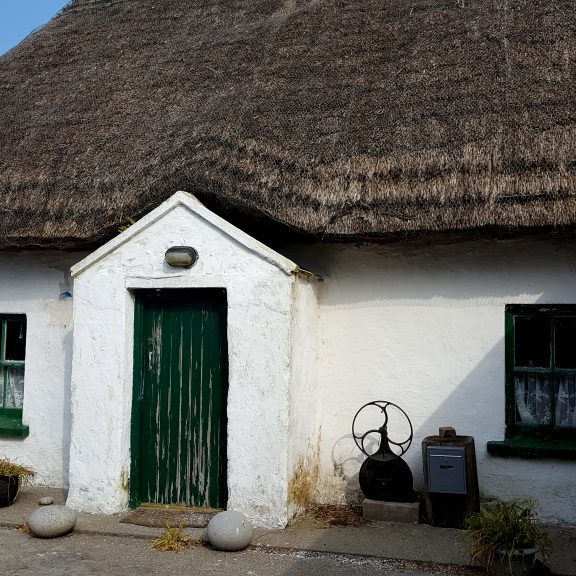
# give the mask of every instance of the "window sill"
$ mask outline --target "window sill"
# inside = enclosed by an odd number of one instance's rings
[[[576,440],[565,440],[545,441],[540,439],[525,437],[516,437],[498,441],[487,441],[487,449],[490,454],[500,456],[541,457],[564,459],[576,459]]]
[[[24,438],[29,435],[29,428],[27,425],[23,425],[20,417],[16,417],[7,415],[0,415],[0,437],[17,437]]]

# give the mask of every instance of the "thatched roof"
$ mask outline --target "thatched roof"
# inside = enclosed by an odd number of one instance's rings
[[[249,229],[248,220],[330,239],[375,239],[405,234],[489,230],[521,231],[531,227],[560,228],[576,225],[576,113],[574,103],[576,79],[576,1],[567,0],[76,0],[50,23],[0,59],[0,236],[4,246],[76,247],[104,240],[130,219],[140,216],[179,189],[194,193],[211,208]]]

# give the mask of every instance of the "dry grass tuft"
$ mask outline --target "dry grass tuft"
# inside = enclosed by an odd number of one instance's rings
[[[34,469],[17,463],[17,462],[4,458],[0,459],[0,476],[14,476],[19,477],[21,484],[25,485],[30,482],[36,473]]]
[[[19,532],[23,534],[28,534],[30,533],[30,529],[27,523],[26,522],[22,524],[17,526],[16,529]]]
[[[160,551],[178,551],[191,545],[191,540],[183,533],[184,527],[182,523],[177,527],[172,527],[168,524],[166,524],[162,535],[153,541],[151,547]]]

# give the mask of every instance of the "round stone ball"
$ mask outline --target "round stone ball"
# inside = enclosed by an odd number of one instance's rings
[[[77,514],[75,510],[62,505],[51,505],[38,508],[29,515],[27,522],[31,532],[36,536],[42,538],[52,538],[64,535],[69,532],[74,528],[77,518]]]
[[[38,502],[39,505],[44,506],[53,504],[54,500],[53,497],[47,496],[43,496],[45,497],[41,497]]]
[[[207,535],[209,543],[217,550],[226,551],[238,551],[247,547],[250,543],[252,536],[253,528],[250,522],[243,513],[232,511],[224,511],[215,515],[210,521],[207,528]]]

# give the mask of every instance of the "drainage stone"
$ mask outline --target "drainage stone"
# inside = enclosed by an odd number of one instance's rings
[[[207,532],[208,540],[216,549],[224,551],[238,551],[247,547],[252,539],[253,529],[251,524],[244,514],[234,511],[225,511],[215,515],[210,521],[208,525]]]
[[[27,523],[31,531],[35,536],[43,538],[54,538],[66,534],[74,528],[77,518],[77,513],[73,509],[60,505],[53,505],[36,509],[27,519]]]

